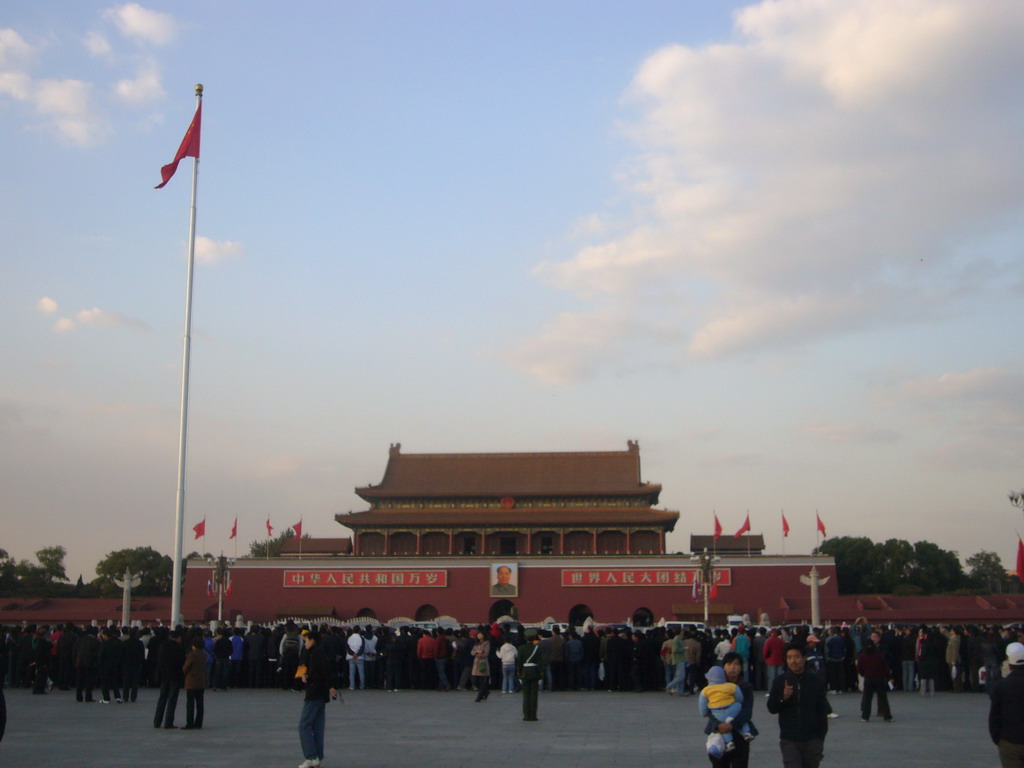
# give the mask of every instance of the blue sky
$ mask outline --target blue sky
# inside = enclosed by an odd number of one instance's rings
[[[608,450],[640,440],[645,480],[663,483],[662,503],[683,515],[669,546],[685,550],[690,532],[707,533],[715,510],[727,530],[738,528],[747,512],[772,551],[781,551],[780,509],[794,527],[786,552],[813,547],[815,509],[833,534],[931,540],[962,555],[993,549],[1012,568],[1021,517],[1005,493],[1024,484],[1024,369],[1021,314],[1024,91],[1020,78],[1024,8],[1017,2],[965,0],[591,3],[163,3],[15,2],[0,10],[0,116],[4,354],[0,391],[0,508],[8,553],[26,559],[42,546],[64,544],[73,579],[114,549],[145,544],[172,551],[190,160],[164,190],[152,190],[193,115],[195,82],[205,86],[195,288],[187,526],[208,518],[207,550],[232,552],[227,535],[237,513],[243,552],[269,515],[279,528],[301,519],[314,536],[344,535],[333,514],[364,507],[351,489],[380,480],[393,441],[409,452]]]

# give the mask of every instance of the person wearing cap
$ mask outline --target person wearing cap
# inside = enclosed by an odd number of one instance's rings
[[[1001,765],[1005,768],[1024,768],[1024,646],[1019,642],[1009,643],[1006,649],[1007,661],[1010,671],[1009,675],[995,683],[990,694],[989,731],[993,743],[997,746]]]
[[[540,640],[537,628],[526,628],[525,635],[526,642],[519,648],[516,663],[522,691],[523,720],[528,722],[537,721],[537,712],[540,681],[544,678],[545,666],[545,658],[540,648]]]

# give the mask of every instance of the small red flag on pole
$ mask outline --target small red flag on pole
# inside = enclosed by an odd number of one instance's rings
[[[1016,567],[1017,571],[1018,580],[1024,583],[1024,542],[1018,534],[1018,542],[1017,563]]]
[[[827,536],[825,526],[817,512],[816,513],[817,525],[817,529],[821,534],[823,538]]]
[[[230,534],[229,539],[235,539],[237,535],[237,516],[236,516],[233,527]]]
[[[206,520],[204,516],[204,519],[200,523],[196,524],[193,528],[195,535],[195,539],[205,536],[205,524]]]
[[[268,517],[266,522],[266,526],[268,537],[271,537],[272,535],[273,528],[271,524],[269,516]]]
[[[782,529],[784,538],[789,536],[790,529],[789,524],[783,512],[782,515]]]
[[[162,182],[154,188],[159,189],[164,187],[173,176],[177,169],[179,162],[186,157],[192,157],[198,160],[200,155],[201,114],[202,106],[201,101],[197,108],[193,119],[172,162],[162,167],[161,172]]]
[[[718,589],[717,578],[713,583],[710,590],[709,597],[712,600],[717,599],[718,595]]]
[[[294,536],[295,540],[301,540],[302,523],[301,519],[295,526],[293,526],[295,534]]]
[[[746,532],[750,531],[751,527],[750,523],[749,512],[746,517],[745,521],[738,531],[734,534],[734,538],[739,538]]]
[[[714,540],[716,541],[721,535],[723,530],[721,525],[717,517],[717,513],[714,516]]]

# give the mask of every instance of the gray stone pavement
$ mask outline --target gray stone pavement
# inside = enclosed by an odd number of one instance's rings
[[[522,723],[520,696],[493,692],[486,702],[475,704],[472,693],[343,691],[343,701],[328,704],[325,767],[443,768],[525,766],[592,767],[597,766],[706,766],[701,722],[696,712],[696,697],[677,698],[661,693],[582,692],[541,694],[538,723]],[[6,690],[9,724],[0,748],[0,766],[61,765],[110,768],[145,766],[177,768],[218,765],[294,767],[302,760],[296,730],[303,695],[275,690],[206,692],[206,722],[202,731],[157,730],[151,726],[157,692],[143,689],[137,704],[77,704],[72,691],[33,696],[25,689]],[[896,693],[890,696],[895,723],[860,722],[858,694],[829,697],[840,717],[830,722],[824,766],[859,766],[878,763],[911,767],[941,765],[969,768],[999,764],[987,734],[988,697],[975,694],[939,694],[932,698]],[[752,745],[751,766],[780,766],[777,723],[766,711],[763,694],[758,694],[754,720],[762,734]],[[176,723],[184,724],[184,693],[178,703]]]

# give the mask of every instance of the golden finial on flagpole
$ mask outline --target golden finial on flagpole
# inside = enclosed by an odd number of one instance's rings
[[[198,96],[202,96],[203,92],[203,85],[201,84],[196,84],[195,89],[196,95]]]

